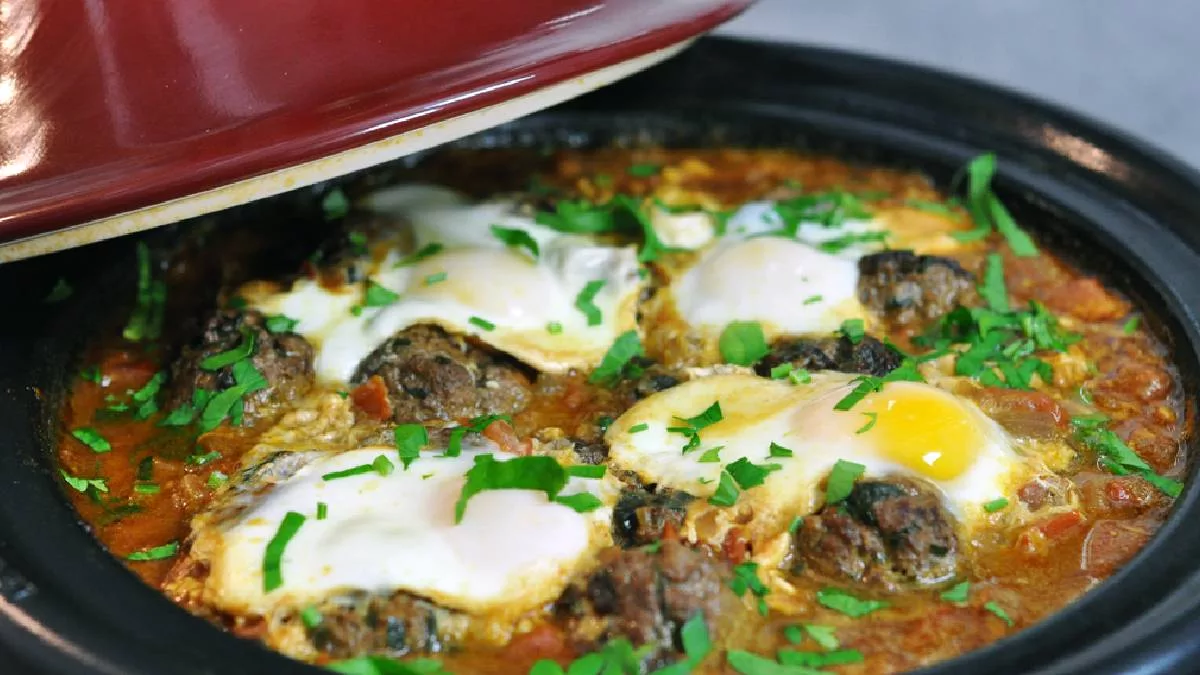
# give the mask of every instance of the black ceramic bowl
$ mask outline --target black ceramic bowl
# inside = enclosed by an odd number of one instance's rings
[[[837,155],[848,160],[922,170],[944,186],[967,158],[991,149],[1001,158],[997,188],[1024,224],[1066,256],[1129,293],[1146,311],[1153,327],[1167,340],[1195,401],[1200,336],[1200,176],[1167,156],[1090,121],[1014,94],[944,74],[865,57],[814,49],[709,39],[661,67],[553,110],[466,140],[466,146],[660,144],[679,145],[718,144],[792,147]],[[320,672],[229,636],[191,616],[139,581],[99,547],[77,519],[55,480],[52,452],[56,413],[82,341],[112,323],[113,299],[133,297],[131,238],[0,268],[0,473],[0,649],[6,652],[0,672],[176,674]],[[1200,542],[1198,488],[1192,480],[1167,524],[1148,546],[1119,573],[1049,620],[977,652],[929,669],[928,673],[1035,673],[1184,672],[1200,653]],[[47,307],[39,298],[63,274],[80,290],[68,302]],[[269,217],[283,203],[275,199],[224,215],[233,218]]]

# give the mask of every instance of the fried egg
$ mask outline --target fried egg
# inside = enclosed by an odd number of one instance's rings
[[[332,595],[354,592],[384,594],[405,591],[425,597],[449,609],[514,618],[559,596],[573,575],[590,565],[597,551],[611,544],[612,479],[571,478],[562,495],[589,492],[598,496],[605,506],[583,514],[549,500],[543,492],[509,489],[478,492],[467,502],[461,523],[455,524],[455,510],[467,473],[480,453],[487,452],[503,462],[515,456],[497,451],[487,441],[480,441],[453,458],[426,453],[402,470],[394,447],[368,447],[320,456],[249,502],[238,514],[220,523],[200,524],[190,554],[210,567],[203,592],[214,606],[230,612],[268,614],[274,609],[300,608]],[[269,544],[290,511],[307,517],[284,547],[280,563],[281,586],[264,591],[264,561]],[[388,476],[373,472],[327,480],[328,474],[373,463],[382,454],[396,464]]]
[[[815,224],[801,224],[794,239],[769,234],[780,230],[781,223],[770,202],[751,202],[738,209],[727,223],[724,237],[703,236],[702,214],[686,213],[671,215],[660,212],[653,221],[660,237],[669,245],[697,249],[694,261],[680,269],[670,269],[669,295],[682,321],[702,335],[715,335],[733,321],[759,321],[767,335],[827,333],[835,330],[847,319],[867,317],[857,297],[858,270],[856,260],[879,244],[852,244],[833,253],[820,250],[819,245],[845,236],[879,230],[873,221],[848,221],[840,228],[825,228]]]
[[[825,498],[821,484],[839,459],[864,465],[866,477],[909,476],[938,487],[948,508],[967,525],[983,517],[983,504],[1013,493],[1018,481],[1037,472],[1041,460],[1018,453],[1005,431],[971,402],[923,382],[893,382],[866,396],[846,412],[834,407],[857,386],[849,374],[815,373],[810,384],[798,385],[741,374],[720,375],[694,380],[643,399],[612,424],[607,435],[613,467],[633,471],[644,481],[707,497],[715,495],[726,467],[741,459],[772,469],[761,486],[744,489],[736,505],[753,513],[747,529],[754,538],[769,538],[784,528],[793,516],[815,512]],[[685,453],[687,435],[673,430],[716,403],[720,405],[722,420],[698,430],[699,446]]]
[[[316,352],[314,367],[319,378],[327,382],[347,382],[362,359],[399,330],[418,323],[434,323],[452,331],[470,335],[541,370],[551,372],[594,368],[620,333],[636,328],[636,308],[640,285],[636,247],[601,244],[591,237],[559,233],[521,214],[511,201],[473,204],[449,190],[431,186],[402,186],[370,196],[365,205],[397,216],[400,233],[382,256],[378,249],[362,259],[360,269],[370,282],[387,290],[371,292],[368,284],[356,283],[330,289],[315,279],[299,279],[279,293],[248,286],[241,292],[252,306],[268,314],[282,314],[300,321],[294,330],[313,342]],[[524,231],[537,245],[538,256],[524,248],[510,247],[493,233],[492,226]],[[579,307],[582,293],[595,310],[592,317]]]

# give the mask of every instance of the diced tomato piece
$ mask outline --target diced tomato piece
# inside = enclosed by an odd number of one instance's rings
[[[388,398],[387,388],[382,378],[378,375],[373,375],[365,382],[354,389],[351,393],[351,400],[356,406],[372,418],[382,421],[390,419],[393,413],[392,407]]]
[[[1037,526],[1047,538],[1052,539],[1062,536],[1067,533],[1077,525],[1081,523],[1083,519],[1082,514],[1076,511],[1072,511],[1054,516],[1042,522]]]
[[[730,528],[723,545],[723,550],[727,559],[732,563],[736,565],[744,561],[747,556],[749,548],[749,542],[740,528]]]
[[[528,454],[523,450],[523,446],[521,441],[510,424],[503,420],[495,420],[488,425],[481,433],[481,435],[497,444],[502,451],[519,454]]]
[[[973,396],[980,408],[1014,435],[1031,438],[1052,438],[1064,432],[1068,425],[1068,416],[1060,404],[1047,394],[1041,392],[996,388],[985,388]]]
[[[562,630],[552,625],[543,624],[526,633],[515,636],[507,647],[507,656],[523,664],[522,670],[526,670],[535,662],[542,659],[567,660],[573,655]]]

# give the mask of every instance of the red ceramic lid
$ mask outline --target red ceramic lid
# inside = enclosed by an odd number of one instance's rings
[[[290,0],[155,0],[151,2],[12,2],[0,7],[0,213],[0,262],[150,227],[240,203],[390,159],[550,105],[651,65],[743,9],[752,0],[525,0],[503,4],[488,0]]]

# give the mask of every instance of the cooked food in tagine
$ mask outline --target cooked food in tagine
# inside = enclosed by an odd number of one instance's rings
[[[235,635],[342,673],[740,673],[744,675],[896,672],[948,659],[1035,624],[1113,574],[1151,538],[1180,492],[1191,422],[1178,374],[1138,309],[1118,291],[1061,259],[1024,230],[990,187],[996,158],[981,155],[962,172],[958,199],[938,192],[923,176],[770,150],[608,150],[556,153],[458,149],[359,176],[340,187],[300,193],[276,222],[236,227],[202,224],[178,231],[168,247],[138,246],[138,295],[121,332],[90,346],[64,413],[60,471],[71,500],[105,546],[179,605]]]

